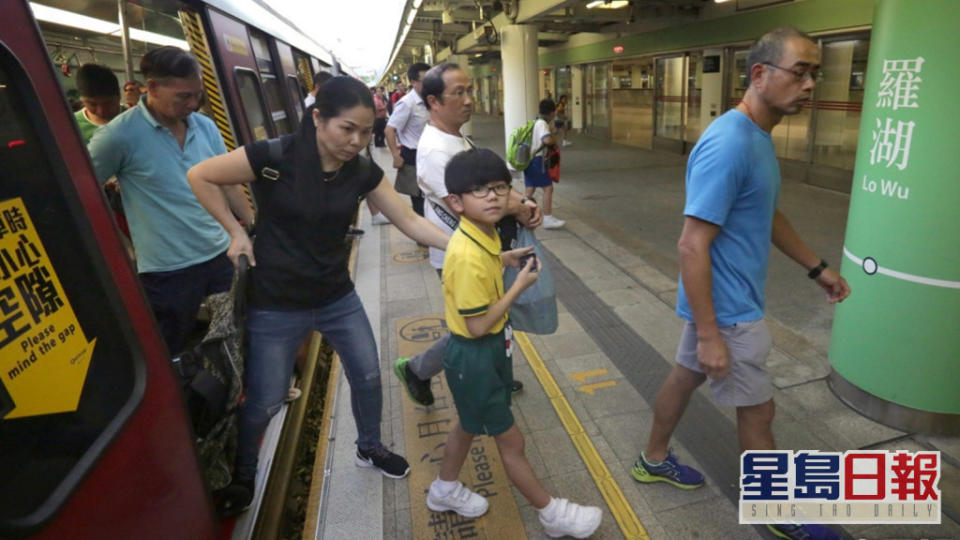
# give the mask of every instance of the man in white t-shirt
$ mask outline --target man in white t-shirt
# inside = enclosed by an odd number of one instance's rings
[[[448,193],[445,186],[444,175],[447,163],[457,153],[471,149],[472,145],[460,132],[461,127],[470,120],[472,109],[472,88],[469,77],[456,64],[445,62],[430,69],[422,78],[422,97],[429,110],[430,118],[418,142],[416,158],[417,182],[425,197],[425,217],[444,231],[452,234],[459,220],[459,215],[452,211],[447,203]],[[422,405],[429,405],[434,401],[428,380],[443,370],[443,356],[449,335],[437,341],[426,352],[409,359],[400,357],[395,364],[395,374],[400,378],[412,400]],[[541,213],[533,201],[512,189],[508,202],[507,214],[531,229],[541,224]],[[443,267],[444,251],[430,248],[430,264],[440,275]]]

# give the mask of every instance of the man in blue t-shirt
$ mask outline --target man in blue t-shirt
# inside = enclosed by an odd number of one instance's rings
[[[139,276],[163,337],[172,355],[179,353],[193,327],[201,301],[206,295],[230,290],[234,266],[225,255],[231,239],[220,225],[199,203],[186,180],[186,171],[201,161],[227,151],[213,120],[196,113],[203,91],[199,63],[188,53],[175,47],[161,47],[146,54],[141,61],[141,71],[147,79],[147,93],[138,103],[95,132],[87,147],[97,176],[101,183],[116,175],[136,255]],[[232,210],[245,223],[252,223],[253,213],[238,185],[224,190]]]
[[[771,427],[774,414],[773,386],[764,364],[773,344],[763,320],[765,283],[771,242],[805,269],[827,293],[829,303],[841,302],[850,292],[847,282],[803,242],[784,215],[777,210],[780,181],[779,167],[770,133],[784,115],[797,114],[809,101],[819,73],[820,56],[817,45],[805,34],[789,26],[766,33],[750,50],[747,65],[750,86],[740,104],[717,119],[706,130],[689,156],[686,179],[685,221],[678,247],[681,278],[678,293],[677,314],[687,321],[681,337],[675,365],[657,394],[654,421],[648,444],[631,471],[637,482],[665,482],[688,490],[704,484],[703,474],[679,462],[668,450],[669,440],[694,390],[706,380],[717,403],[737,408],[737,428],[742,451],[776,449]],[[838,538],[832,530],[816,525],[770,525],[777,537],[817,539]]]

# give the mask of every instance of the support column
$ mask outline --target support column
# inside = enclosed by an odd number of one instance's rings
[[[841,269],[853,292],[836,310],[830,349],[832,372],[828,382],[835,393],[855,410],[882,423],[910,432],[960,434],[960,333],[956,324],[960,319],[960,220],[955,216],[960,195],[960,161],[957,157],[955,113],[956,82],[960,76],[954,53],[960,49],[960,36],[954,24],[960,17],[960,4],[952,0],[928,0],[921,9],[907,0],[880,0],[875,8],[854,178]]]
[[[134,80],[133,58],[129,34],[129,26],[126,8],[126,0],[117,0],[118,10],[118,16],[121,29],[121,43],[123,52],[124,66],[126,81],[130,81]]]
[[[500,28],[503,83],[503,100],[505,145],[513,130],[533,119],[538,113],[539,92],[538,81],[538,51],[537,30],[535,26],[525,25],[509,25]]]
[[[478,81],[474,81],[472,68],[469,64],[469,59],[468,55],[458,54],[448,56],[447,61],[457,64],[466,74],[475,88],[479,83]],[[469,121],[461,127],[461,134],[466,137],[472,137],[472,120]],[[474,113],[478,112],[476,105],[476,101],[474,101]],[[476,95],[476,90],[472,97]]]
[[[572,129],[576,132],[580,132],[583,128],[583,112],[584,108],[583,97],[583,66],[578,65],[571,68],[571,76],[572,94],[569,100],[570,111],[568,112],[568,116],[572,121]]]
[[[708,72],[704,69],[701,82],[701,104],[699,121],[701,130],[699,135],[703,133],[712,121],[721,115],[724,109],[722,99],[723,76],[726,72],[723,63],[723,49],[706,49],[702,51],[703,64],[706,68],[709,57],[712,64],[716,58],[717,71]]]

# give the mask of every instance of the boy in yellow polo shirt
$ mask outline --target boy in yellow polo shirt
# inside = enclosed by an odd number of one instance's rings
[[[536,477],[524,454],[524,440],[510,410],[513,377],[510,350],[511,333],[507,317],[508,308],[520,294],[537,280],[537,261],[532,257],[526,258],[512,287],[504,292],[502,276],[504,264],[520,267],[522,258],[532,252],[531,247],[502,252],[495,226],[504,216],[511,179],[505,163],[490,149],[474,149],[456,154],[444,170],[449,206],[462,217],[448,244],[444,264],[443,285],[447,325],[451,333],[444,360],[445,374],[458,412],[459,422],[448,435],[438,478],[430,485],[426,503],[433,512],[451,510],[465,517],[479,517],[490,507],[485,498],[471,491],[457,479],[474,437],[483,434],[494,437],[508,477],[537,510],[547,536],[556,537],[567,535],[582,539],[590,536],[600,524],[602,510],[551,497]]]

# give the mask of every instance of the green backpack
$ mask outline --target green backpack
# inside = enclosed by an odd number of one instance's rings
[[[525,170],[534,157],[531,154],[532,138],[532,134],[536,118],[517,128],[511,133],[508,144],[506,156],[508,162],[515,170],[520,171]]]

